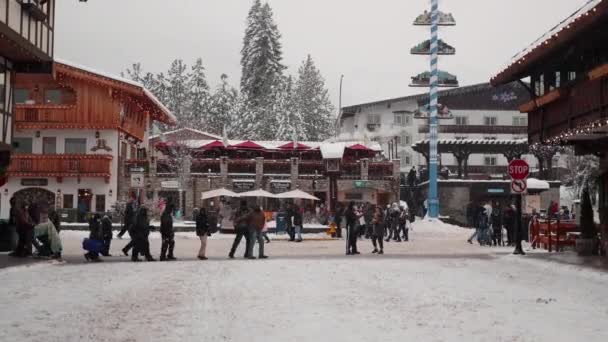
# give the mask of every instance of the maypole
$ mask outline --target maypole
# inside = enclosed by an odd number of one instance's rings
[[[447,87],[451,87],[458,86],[458,82],[455,76],[439,71],[438,66],[438,56],[454,54],[455,49],[438,39],[438,32],[439,26],[452,26],[456,24],[451,14],[444,14],[439,11],[439,0],[431,0],[431,10],[430,15],[427,11],[416,19],[414,25],[431,26],[431,37],[430,41],[425,42],[412,49],[412,54],[426,54],[430,55],[430,73],[423,73],[412,78],[413,81],[411,86],[430,86],[429,97],[430,101],[428,114],[429,124],[429,147],[430,145],[428,170],[429,174],[428,211],[429,218],[439,218],[438,186],[437,182],[438,168],[438,155],[437,150],[439,118],[438,113],[439,104],[438,101],[438,88],[442,86]],[[445,114],[444,118],[448,118],[449,112],[445,107],[441,114]]]

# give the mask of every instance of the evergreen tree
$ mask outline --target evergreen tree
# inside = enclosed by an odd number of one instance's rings
[[[222,130],[226,126],[228,129],[231,124],[232,117],[238,100],[238,91],[228,83],[228,76],[225,74],[221,74],[221,83],[217,88],[210,100],[210,104],[208,110],[208,114],[205,121],[206,131],[216,134],[222,134]]]
[[[190,127],[189,116],[190,116],[188,98],[189,100],[189,90],[188,92],[189,76],[187,73],[187,65],[180,59],[175,59],[167,73],[166,84],[167,82],[167,96],[165,104],[173,113],[177,117],[179,127]]]
[[[141,83],[142,79],[142,73],[141,63],[132,63],[130,70],[128,67],[126,71],[126,76],[125,75],[125,74],[121,72],[121,77],[126,77],[132,80],[136,82],[137,82]]]
[[[294,91],[294,102],[297,113],[303,120],[303,132],[301,135],[306,139],[315,141],[329,138],[334,132],[334,125],[333,106],[329,98],[329,93],[325,86],[325,82],[320,72],[316,67],[310,55],[308,55],[307,59],[303,62],[298,71],[298,77]]]
[[[208,129],[209,114],[208,110],[210,98],[209,87],[206,80],[205,69],[201,58],[198,58],[192,68],[192,72],[187,87],[186,92],[189,93],[189,106],[187,114],[185,114],[186,120],[189,127],[203,130]]]
[[[242,68],[241,83],[241,92],[251,107],[266,107],[272,102],[273,94],[281,80],[283,71],[286,67],[282,65],[282,49],[279,41],[281,37],[276,24],[274,23],[272,10],[268,4],[261,5],[260,0],[255,0],[247,18],[247,26],[241,52],[241,64]],[[258,115],[263,115],[263,111],[257,109]]]
[[[303,120],[295,108],[295,101],[293,79],[290,75],[283,81],[279,92],[277,92],[276,107],[275,112],[277,113],[278,121],[278,127],[276,131],[276,139],[281,140],[290,140],[294,139],[302,140],[306,139]]]

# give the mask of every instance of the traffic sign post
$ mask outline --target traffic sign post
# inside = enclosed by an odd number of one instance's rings
[[[516,197],[517,216],[515,236],[516,244],[513,254],[520,255],[525,255],[521,243],[523,238],[522,229],[522,199],[523,193],[525,193],[527,189],[527,182],[526,180],[529,175],[529,165],[525,160],[519,159],[513,159],[508,166],[508,172],[512,180],[511,187],[511,191]]]

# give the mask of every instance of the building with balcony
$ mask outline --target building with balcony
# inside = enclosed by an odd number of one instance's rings
[[[50,75],[53,57],[55,10],[55,0],[2,0],[0,4],[0,116],[2,124],[0,126],[0,186],[6,182],[6,173],[10,160],[12,142],[14,111],[14,104],[13,99],[14,95],[15,73],[38,73]]]
[[[46,198],[50,204],[67,212],[108,212],[119,197],[125,197],[129,191],[143,187],[144,178],[135,184],[119,182],[124,168],[120,167],[130,160],[145,161],[147,157],[147,142],[151,124],[156,120],[170,125],[175,123],[175,118],[153,95],[140,84],[65,61],[55,61],[52,65],[52,73],[15,73],[13,153],[7,172],[8,180],[0,189],[0,215],[4,218],[9,216],[9,199],[14,196],[29,199]]]
[[[439,91],[440,112],[440,139],[453,140],[496,140],[503,141],[527,139],[527,115],[519,113],[519,106],[529,101],[530,97],[524,86],[518,83],[510,83],[494,88],[488,83],[474,85]],[[428,113],[428,93],[390,99],[350,106],[342,108],[338,126],[340,139],[369,139],[379,142],[390,159],[400,159],[402,172],[408,172],[412,166],[422,167],[426,165],[425,156],[416,152],[411,145],[429,138]],[[501,152],[489,153],[472,154],[468,160],[470,175],[473,177],[506,172],[507,159]],[[456,174],[458,167],[458,160],[452,154],[441,154],[440,165]],[[537,163],[536,159],[529,155],[524,155],[534,169]]]
[[[154,145],[156,151],[151,159],[150,167],[145,171],[150,182],[146,185],[148,198],[157,201],[162,198],[176,204],[180,203],[185,215],[191,215],[193,208],[203,207],[202,192],[222,188],[238,192],[261,189],[274,193],[300,189],[316,196],[330,208],[338,202],[366,202],[385,205],[398,199],[399,189],[399,165],[384,158],[379,144],[374,142],[364,144],[356,141],[337,143],[274,141],[249,141],[221,139],[197,139],[173,140],[169,135]],[[267,202],[267,210],[277,210],[277,200]],[[334,151],[336,156],[328,156],[327,148]],[[127,166],[125,171],[129,172],[135,167]],[[336,164],[328,165],[328,160],[333,160]],[[126,182],[130,175],[125,175]]]

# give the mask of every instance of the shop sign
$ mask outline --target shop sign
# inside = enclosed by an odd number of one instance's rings
[[[289,181],[284,181],[280,182],[274,181],[270,183],[271,192],[276,193],[282,193],[291,190],[291,182]]]
[[[24,186],[48,186],[48,179],[34,179],[36,178],[29,179],[25,178],[27,179],[21,179],[21,185]]]
[[[505,193],[505,190],[502,188],[490,188],[486,191],[489,193],[496,194],[500,194]]]
[[[233,189],[237,192],[242,192],[247,191],[254,190],[255,186],[255,181],[251,180],[252,181],[233,181]]]
[[[143,188],[144,186],[144,174],[142,173],[132,173],[131,176],[131,187],[134,188]]]
[[[145,172],[145,168],[144,167],[136,166],[131,166],[129,169],[130,172],[133,173],[141,173]]]
[[[354,182],[354,187],[357,188],[368,188],[370,184],[369,183],[368,181],[362,180],[357,180],[355,181]]]
[[[180,187],[179,182],[176,180],[172,180],[170,181],[162,181],[161,184],[161,188],[168,189],[179,189]]]

